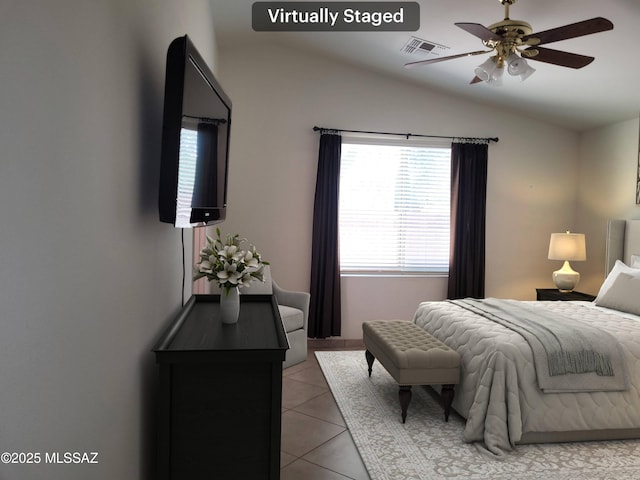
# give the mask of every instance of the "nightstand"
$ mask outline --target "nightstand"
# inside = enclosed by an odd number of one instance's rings
[[[595,298],[595,296],[588,294],[576,291],[562,292],[557,289],[536,289],[538,301],[576,301],[574,300],[583,301],[593,301]]]

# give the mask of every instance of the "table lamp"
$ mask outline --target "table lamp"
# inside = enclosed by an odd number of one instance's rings
[[[586,248],[585,235],[578,233],[571,233],[568,231],[565,233],[551,233],[548,255],[548,259],[565,261],[562,268],[554,272],[552,276],[554,283],[559,290],[563,292],[568,292],[573,290],[576,286],[580,278],[580,274],[571,268],[570,261],[586,261]]]

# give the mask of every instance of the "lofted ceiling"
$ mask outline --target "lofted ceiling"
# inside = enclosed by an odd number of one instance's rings
[[[454,55],[484,49],[481,40],[455,26],[455,22],[472,22],[488,26],[504,19],[504,9],[499,0],[418,0],[420,7],[420,29],[413,32],[254,32],[251,23],[252,0],[212,0],[215,32],[219,46],[242,43],[257,45],[267,42],[274,42],[305,50],[311,55],[330,57],[385,75],[389,75],[434,90],[520,112],[524,115],[545,120],[573,130],[580,131],[635,117],[640,114],[640,55],[637,50],[640,21],[640,0],[518,0],[510,9],[510,18],[527,21],[537,32],[596,17],[605,17],[614,24],[614,30],[548,44],[550,48],[595,57],[595,61],[586,67],[577,70],[539,62],[529,61],[537,71],[524,82],[505,74],[503,87],[492,87],[483,83],[471,85],[474,69],[491,55],[466,57],[411,69],[404,68],[405,63],[430,58],[403,52],[403,48],[412,36],[447,48],[440,50],[443,55]]]

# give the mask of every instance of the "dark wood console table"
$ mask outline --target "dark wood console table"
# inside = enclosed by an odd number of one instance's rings
[[[282,398],[282,364],[288,344],[274,297],[270,295],[241,295],[240,317],[237,324],[225,325],[219,320],[219,295],[193,295],[153,349],[160,368],[158,470],[156,478],[176,480],[221,479],[280,479],[281,410]]]

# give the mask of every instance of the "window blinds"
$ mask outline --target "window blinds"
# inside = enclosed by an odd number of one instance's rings
[[[448,273],[449,254],[450,208],[450,148],[437,147],[385,145],[373,142],[342,142],[339,214],[340,244],[340,263],[342,272],[383,273]]]

